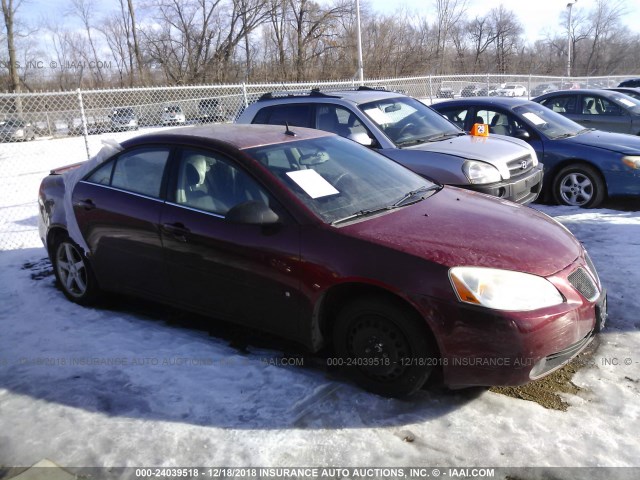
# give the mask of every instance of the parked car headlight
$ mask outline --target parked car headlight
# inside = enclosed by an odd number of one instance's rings
[[[640,169],[640,156],[624,156],[622,159],[623,163],[628,166],[634,169]]]
[[[463,172],[471,184],[480,184],[497,182],[501,180],[501,176],[498,170],[493,166],[487,163],[470,160],[464,162],[462,168]]]
[[[498,310],[511,311],[528,311],[560,304],[564,301],[562,296],[553,284],[544,278],[535,275],[512,271],[480,267],[454,267],[449,270],[450,281],[457,296],[461,302]]]
[[[21,129],[16,129],[14,133],[15,136],[20,136],[18,137],[24,136],[24,129],[20,128]]]

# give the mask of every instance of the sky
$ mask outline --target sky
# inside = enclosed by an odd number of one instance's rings
[[[533,1],[519,0],[468,0],[467,14],[469,18],[480,16],[502,4],[508,9],[514,11],[524,26],[527,38],[532,42],[536,40],[545,38],[547,32],[566,32],[566,27],[560,23],[562,13],[566,11],[569,0],[537,0]],[[36,23],[40,18],[51,19],[59,24],[79,26],[78,20],[69,15],[71,0],[31,0],[22,6],[21,16],[31,23]],[[364,3],[369,3],[375,12],[392,13],[404,7],[416,12],[423,14],[434,11],[433,0],[396,0],[392,2],[385,0],[360,0]],[[627,10],[623,22],[633,31],[640,31],[640,0],[622,0]],[[117,8],[116,0],[111,0],[103,3],[95,3],[93,7],[98,18],[102,17],[106,11]],[[573,8],[574,15],[581,11],[590,11],[594,6],[597,0],[577,0]],[[319,0],[321,4],[329,0]],[[141,4],[139,0],[135,4]]]
[[[560,32],[565,32],[567,27],[560,25],[561,15],[567,8],[568,0],[536,0],[532,1],[520,0],[468,0],[468,6],[467,10],[469,18],[480,16],[502,4],[508,9],[516,12],[525,29],[526,35],[529,41],[533,41],[545,38],[545,33],[550,30]],[[385,0],[363,0],[364,2],[369,1],[374,9],[381,12],[390,13],[404,6],[422,14],[429,11],[433,11],[433,0],[396,0],[392,2]],[[623,22],[633,30],[640,31],[640,0],[623,0],[628,12]],[[572,7],[574,16],[580,10],[588,11],[594,7],[596,0],[578,0],[576,4]]]

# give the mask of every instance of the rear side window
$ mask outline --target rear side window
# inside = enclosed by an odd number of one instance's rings
[[[110,185],[111,176],[113,169],[114,161],[109,161],[93,172],[90,176],[86,178],[86,181],[102,185]]]
[[[556,96],[542,100],[540,103],[550,109],[558,113],[575,113],[576,109],[576,95],[569,95],[567,96]]]
[[[123,153],[115,159],[111,160],[94,170],[84,181],[108,186],[156,198],[160,196],[164,171],[171,151],[167,146],[158,148],[151,148],[137,149]]]
[[[311,128],[311,105],[290,104],[290,105],[271,106],[261,109],[251,123],[258,124],[285,125],[286,122],[291,126],[307,127]]]

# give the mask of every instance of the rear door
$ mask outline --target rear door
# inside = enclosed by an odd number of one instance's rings
[[[580,123],[587,127],[613,132],[624,133],[630,133],[631,125],[631,118],[627,111],[623,109],[620,105],[600,95],[588,94],[583,94],[581,97],[582,113]]]
[[[92,264],[99,282],[103,288],[124,291],[147,296],[165,298],[169,293],[167,273],[164,264],[159,228],[160,214],[162,210],[167,166],[171,151],[170,147],[155,147],[135,148],[124,152],[103,164],[77,184],[72,195],[73,208],[81,233],[89,246]]]

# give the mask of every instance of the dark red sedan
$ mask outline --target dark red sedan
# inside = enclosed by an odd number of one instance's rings
[[[222,125],[184,128],[136,137],[105,150],[86,164],[56,171],[42,181],[39,196],[41,237],[47,249],[62,291],[71,301],[89,305],[104,290],[137,295],[217,318],[263,330],[297,341],[315,352],[328,345],[335,354],[328,362],[346,367],[361,386],[385,395],[406,395],[421,387],[434,369],[441,368],[448,386],[522,384],[546,374],[568,361],[587,345],[606,320],[606,296],[586,251],[567,229],[536,210],[480,194],[434,184],[365,147],[327,132],[278,126]]]

